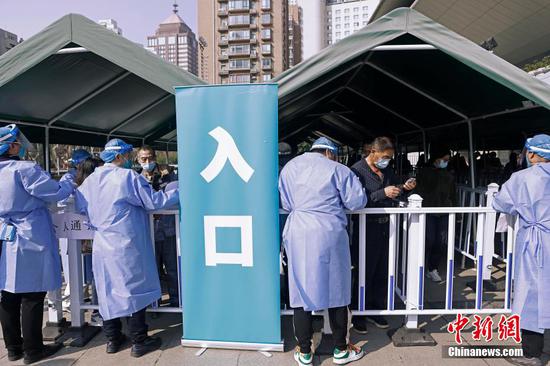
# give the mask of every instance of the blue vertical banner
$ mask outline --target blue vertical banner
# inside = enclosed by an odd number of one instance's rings
[[[179,180],[180,192],[183,313],[184,319],[182,344],[187,346],[274,350],[282,350],[280,323],[278,200],[277,178],[278,172],[278,108],[277,85],[271,84],[251,85],[225,85],[176,87]]]

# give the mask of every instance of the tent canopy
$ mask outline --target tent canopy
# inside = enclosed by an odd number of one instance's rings
[[[27,135],[35,142],[43,141],[49,129],[49,143],[102,146],[109,137],[122,137],[135,144],[150,143],[166,149],[171,133],[176,129],[175,112],[174,86],[200,84],[205,83],[193,75],[165,61],[138,45],[80,15],[70,14],[63,17],[40,32],[0,57],[0,123],[20,122]]]
[[[550,131],[550,87],[496,56],[408,7],[395,10],[371,24],[275,78],[279,86],[280,139],[294,144],[325,135],[351,147],[357,147],[378,135],[388,135],[403,143],[422,148],[425,141],[444,140],[456,149],[468,147],[471,133],[476,138],[476,149],[520,148],[527,134]]]

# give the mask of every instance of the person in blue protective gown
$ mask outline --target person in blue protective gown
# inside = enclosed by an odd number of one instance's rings
[[[61,287],[61,267],[58,247],[50,214],[46,205],[67,198],[75,189],[70,181],[59,183],[54,180],[41,168],[33,162],[23,160],[26,150],[31,150],[32,146],[15,124],[0,128],[0,181],[2,185],[0,192],[0,238],[1,246],[0,269],[0,290],[1,288],[0,318],[9,361],[15,361],[23,357],[25,364],[33,363],[52,355],[60,349],[62,345],[44,345],[42,335],[44,299],[47,291],[54,291]]]
[[[333,356],[334,364],[344,364],[360,359],[363,355],[363,350],[347,343],[348,309],[351,299],[351,264],[349,239],[346,228],[347,224],[345,209],[355,210],[365,207],[367,199],[360,181],[350,169],[335,161],[338,148],[332,141],[324,137],[315,141],[310,151],[293,159],[287,163],[280,174],[279,187],[282,208],[290,212],[283,233],[283,242],[288,258],[290,304],[294,311],[294,328],[299,347],[296,351],[294,357],[299,366],[312,364],[311,341],[313,333],[312,324],[312,311],[328,309],[336,347]]]
[[[519,224],[514,251],[514,277],[512,307],[512,312],[519,315],[522,339],[523,357],[508,359],[512,363],[518,365],[542,365],[541,356],[543,348],[544,330],[550,328],[550,289],[548,285],[550,281],[550,135],[538,135],[526,141],[526,156],[528,169],[514,173],[495,197],[493,204],[495,210],[512,215],[517,215]]]
[[[156,192],[143,177],[131,169],[133,147],[118,138],[108,141],[100,157],[106,164],[96,169],[77,190],[75,203],[77,211],[88,215],[89,221],[95,232],[92,253],[93,270],[98,299],[100,313],[103,319],[103,329],[108,339],[106,353],[117,353],[127,338],[121,332],[122,325],[121,318],[127,317],[128,328],[132,342],[131,356],[138,357],[161,347],[161,338],[148,337],[145,316],[146,307],[161,298],[161,291],[149,225],[149,212],[176,205],[179,201],[178,190]]]

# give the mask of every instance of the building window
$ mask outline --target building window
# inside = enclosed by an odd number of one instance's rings
[[[262,58],[262,68],[270,68],[272,65],[272,59],[268,58],[264,58],[263,60]]]
[[[367,24],[367,21],[363,21],[362,24],[364,26],[368,25]]]
[[[367,12],[368,10],[368,6],[363,6],[362,10],[364,11],[362,12]]]
[[[350,35],[350,31],[345,31],[344,36],[349,36]]]
[[[344,13],[347,14],[351,11],[349,10],[351,9],[347,8],[345,10],[344,8]]]
[[[271,24],[272,18],[270,13],[263,13],[261,16],[261,23],[264,24]]]
[[[271,7],[271,0],[262,0],[261,5],[262,9],[270,9]]]
[[[168,39],[168,44],[175,44],[176,42],[176,37],[174,36],[169,36]]]
[[[354,25],[355,29],[356,28],[360,26],[360,23],[359,22],[355,22]]]
[[[249,9],[250,7],[249,1],[247,0],[230,0],[229,3],[229,8],[230,10],[245,9]]]
[[[268,74],[266,74],[262,75],[262,81],[267,82],[265,81],[270,81],[272,78],[272,74],[270,73]]]
[[[229,16],[229,25],[247,25],[251,23],[250,20],[250,16],[248,15],[233,15]]]
[[[341,17],[336,17],[335,20],[336,22],[340,22],[341,21]]]
[[[364,13],[363,16],[364,19],[366,19],[370,16],[369,15],[368,13]]]
[[[239,40],[250,39],[250,31],[248,30],[242,30],[238,31],[230,31],[229,34],[229,40]]]
[[[341,29],[341,24],[337,24],[335,27],[335,29]]]
[[[341,36],[341,32],[336,32],[335,35],[337,38]]]
[[[339,9],[338,8],[335,12],[336,15],[340,15],[341,14],[341,10]]]
[[[355,20],[359,20],[359,15],[354,15],[353,19]]]
[[[250,67],[250,60],[248,59],[233,59],[235,60],[230,60],[229,65],[230,69],[249,69]]]
[[[250,83],[250,74],[234,74],[229,76],[229,82],[232,83]]]
[[[354,7],[353,9],[354,13],[355,13],[359,12],[359,8],[358,7]]]
[[[237,55],[250,54],[250,45],[234,45],[229,48],[229,54],[232,55]]]
[[[164,37],[160,37],[162,38],[158,38],[158,44],[161,45],[165,45],[166,40],[165,39]]]
[[[345,23],[344,26],[344,28],[349,28],[350,26],[350,24],[349,23]]]
[[[261,31],[261,35],[262,39],[271,39],[271,29],[262,29]]]
[[[270,54],[272,52],[272,48],[271,44],[263,44],[262,43],[261,48],[262,53],[266,54]]]
[[[350,19],[350,17],[349,16],[345,16],[344,19],[344,21],[349,21]]]

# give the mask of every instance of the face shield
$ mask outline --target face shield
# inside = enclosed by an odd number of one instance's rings
[[[36,152],[36,148],[30,142],[26,137],[15,124],[12,124],[7,126],[0,129],[0,153],[2,154],[9,150],[9,145],[14,143],[19,144],[23,153],[20,152],[20,155],[24,155],[24,152]]]

